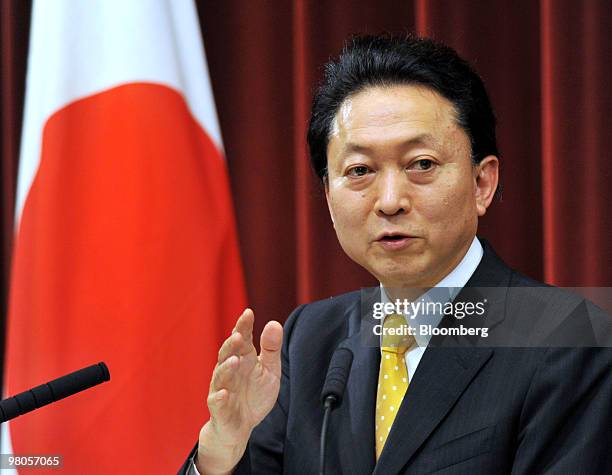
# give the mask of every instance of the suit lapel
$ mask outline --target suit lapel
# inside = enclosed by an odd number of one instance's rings
[[[398,473],[442,420],[485,362],[491,357],[492,350],[479,348],[434,348],[428,347],[411,382],[403,402],[399,410],[383,451],[374,471],[374,475],[390,475]]]

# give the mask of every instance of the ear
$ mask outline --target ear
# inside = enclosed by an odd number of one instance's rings
[[[489,155],[482,160],[479,164],[474,167],[475,171],[475,193],[476,207],[478,216],[484,216],[488,207],[491,203],[497,189],[499,176],[499,161],[497,157],[493,155]]]
[[[333,214],[329,189],[329,181],[327,176],[326,175],[323,179],[323,181],[324,187],[326,200],[330,216],[333,225],[335,226],[334,214]]]

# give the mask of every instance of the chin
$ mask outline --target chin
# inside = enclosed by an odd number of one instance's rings
[[[385,287],[422,287],[424,273],[415,268],[409,264],[395,264],[391,266],[379,267],[372,272]],[[407,268],[411,268],[411,272],[407,272]]]

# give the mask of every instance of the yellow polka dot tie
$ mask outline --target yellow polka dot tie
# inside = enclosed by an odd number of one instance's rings
[[[409,381],[404,356],[406,351],[414,343],[414,337],[409,335],[389,335],[385,333],[391,329],[396,330],[400,328],[407,330],[406,321],[403,316],[395,314],[385,317],[381,348],[381,362],[378,383],[375,417],[375,439],[376,459],[378,460],[391,429],[394,419],[408,387]]]

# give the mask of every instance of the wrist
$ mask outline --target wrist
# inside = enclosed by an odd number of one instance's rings
[[[229,470],[229,471],[221,469],[222,470],[212,470],[211,465],[214,465],[202,459],[201,453],[199,448],[195,455],[194,459],[194,463],[197,470],[200,475],[230,475],[233,470]]]
[[[194,461],[200,475],[220,475],[231,474],[245,452],[249,436],[239,438],[242,440],[228,440],[227,432],[222,430],[218,430],[212,422],[208,421],[201,430],[197,452]]]

